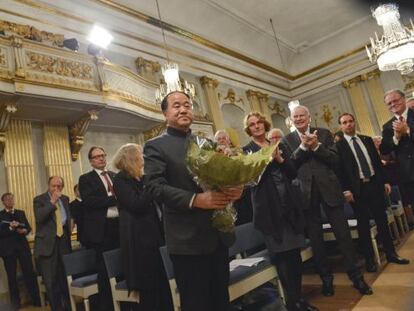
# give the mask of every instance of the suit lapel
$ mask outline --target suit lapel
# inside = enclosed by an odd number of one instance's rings
[[[92,170],[90,174],[92,181],[95,184],[99,187],[101,192],[103,193],[107,193],[107,190],[100,177],[96,171],[94,170]]]

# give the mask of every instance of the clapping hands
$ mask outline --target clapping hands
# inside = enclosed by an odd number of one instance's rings
[[[318,146],[319,142],[317,134],[317,130],[316,129],[313,133],[305,134],[300,134],[301,143],[302,143],[304,147],[308,149],[313,150]]]
[[[404,120],[395,120],[392,125],[393,127],[394,132],[394,136],[399,140],[404,136],[408,134],[409,130],[409,128],[406,121]]]

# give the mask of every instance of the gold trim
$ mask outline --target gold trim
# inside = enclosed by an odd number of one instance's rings
[[[104,68],[105,70],[105,67],[111,67],[116,69],[127,75],[135,80],[140,80],[138,81],[142,82],[148,86],[157,88],[160,85],[152,81],[147,79],[135,73],[129,69],[125,67],[112,63],[107,62],[103,62]]]
[[[107,99],[125,102],[127,102],[134,105],[144,109],[150,111],[161,114],[161,109],[159,106],[158,108],[147,103],[143,101],[134,101],[130,99],[120,95],[116,94],[106,93],[106,91],[103,95],[103,97]]]
[[[132,9],[109,0],[89,0],[104,5],[148,23],[152,25],[160,28],[163,26],[167,30],[173,33],[195,41],[198,43],[226,54],[255,66],[271,72],[293,81],[317,71],[334,63],[356,54],[364,50],[365,47],[360,47],[349,52],[347,52],[341,55],[296,75],[292,75],[260,62],[242,54],[225,47],[173,25],[162,22],[157,19]],[[22,3],[45,11],[51,13],[74,19],[81,22],[89,24],[93,24],[93,22],[48,6],[28,0],[13,0],[16,2]],[[132,38],[136,39],[142,42],[154,45],[154,43],[144,39],[136,37],[121,31],[112,29],[116,33]],[[180,52],[176,49],[169,49],[180,55],[189,56],[184,53]],[[164,47],[160,44],[155,45],[159,47]]]

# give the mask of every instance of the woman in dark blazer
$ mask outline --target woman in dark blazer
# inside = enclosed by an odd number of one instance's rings
[[[279,144],[273,155],[273,160],[266,169],[257,185],[251,188],[251,196],[253,207],[253,221],[256,229],[263,233],[272,263],[276,266],[281,282],[286,294],[286,305],[288,311],[319,310],[302,299],[301,295],[302,277],[302,268],[301,249],[305,244],[304,233],[304,221],[301,209],[301,194],[298,186],[293,186],[292,181],[297,174],[294,164],[290,161],[289,150],[283,144]],[[245,131],[252,139],[243,149],[246,153],[259,151],[261,148],[270,146],[270,142],[266,138],[266,133],[270,128],[270,123],[259,112],[252,112],[245,117],[244,124]]]
[[[113,164],[115,168],[119,169],[119,173],[115,176],[113,185],[120,213],[120,240],[122,267],[129,291],[139,291],[140,302],[136,307],[137,311],[172,310],[169,288],[159,251],[159,247],[164,244],[161,232],[161,226],[156,209],[144,188],[142,180],[144,160],[141,146],[136,144],[126,144],[119,149],[114,157]]]

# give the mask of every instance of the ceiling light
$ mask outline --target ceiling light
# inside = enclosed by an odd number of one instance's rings
[[[366,45],[366,49],[370,62],[377,62],[378,66],[381,71],[399,70],[401,74],[407,74],[413,71],[414,63],[414,26],[412,20],[410,20],[411,28],[405,26],[399,21],[400,16],[397,4],[385,4],[379,6],[374,10],[372,15],[377,21],[378,25],[382,26],[384,34],[379,38],[376,32],[375,35],[375,40],[370,37],[371,45],[369,49]]]

